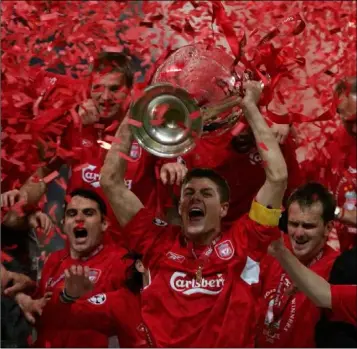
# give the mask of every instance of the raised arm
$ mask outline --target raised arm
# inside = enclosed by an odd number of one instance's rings
[[[276,258],[298,288],[301,291],[316,305],[319,307],[331,309],[332,305],[331,294],[331,285],[324,279],[305,266],[286,248],[281,240],[279,240],[272,243],[268,251]]]
[[[132,134],[126,117],[119,127],[115,135],[118,142],[113,142],[111,147],[107,154],[104,164],[101,170],[100,184],[109,201],[118,221],[121,226],[125,226],[138,212],[143,206],[143,205],[137,196],[127,188],[124,182],[124,178],[126,170],[127,161],[124,157],[129,155],[132,139]]]
[[[244,84],[245,96],[241,104],[245,117],[251,128],[254,134],[258,150],[262,159],[266,175],[266,181],[260,189],[255,200],[264,206],[274,208],[281,208],[283,198],[287,185],[288,172],[286,164],[278,142],[272,131],[267,124],[264,118],[261,114],[257,106],[262,89],[261,84],[255,81],[249,81]]]
[[[47,184],[42,179],[52,172],[48,167],[41,167],[36,170],[34,174],[30,177],[20,189],[20,192],[25,195],[26,195],[27,199],[27,204],[35,204],[40,201],[42,197],[46,192],[47,188]]]

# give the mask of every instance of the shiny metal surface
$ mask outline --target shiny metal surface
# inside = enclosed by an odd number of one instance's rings
[[[219,48],[200,44],[195,44],[182,47],[174,52],[159,66],[152,79],[152,85],[145,90],[143,94],[131,107],[131,117],[142,123],[141,127],[131,126],[134,137],[143,148],[156,156],[170,158],[185,154],[194,148],[196,138],[222,134],[230,130],[238,121],[242,114],[239,101],[242,96],[242,88],[243,70],[236,65],[234,75],[231,69],[235,59]],[[163,115],[163,122],[159,124],[156,119],[159,110]],[[199,116],[192,119],[189,114],[199,110]]]
[[[146,89],[144,93],[131,107],[130,113],[132,118],[142,123],[142,127],[131,126],[134,137],[143,148],[156,156],[170,158],[187,153],[195,147],[195,137],[201,136],[203,126],[202,117],[191,119],[190,114],[200,109],[194,99],[192,99],[187,91],[181,88],[168,84],[154,84]],[[159,125],[155,124],[157,111],[161,109],[166,109],[162,116],[163,122]]]

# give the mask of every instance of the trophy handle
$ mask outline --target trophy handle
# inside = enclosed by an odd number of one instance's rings
[[[223,99],[221,101],[209,104],[201,108],[200,109],[203,122],[206,123],[212,121],[220,114],[239,105],[242,99],[243,98],[238,95],[234,95]]]

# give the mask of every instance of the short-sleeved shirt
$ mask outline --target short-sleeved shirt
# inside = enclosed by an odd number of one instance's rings
[[[122,260],[123,255],[117,248],[111,245],[100,245],[94,250],[90,256],[86,258],[76,259],[71,258],[68,249],[59,250],[49,255],[43,269],[39,287],[37,293],[37,297],[40,298],[47,292],[54,292],[50,302],[58,302],[58,296],[64,287],[64,270],[74,265],[88,266],[90,269],[90,278],[94,285],[93,290],[87,295],[90,296],[102,292],[114,291],[124,285],[126,265]],[[106,347],[108,344],[108,335],[90,327],[80,330],[71,329],[63,327],[56,316],[56,312],[52,312],[50,307],[45,307],[42,315],[36,323],[36,328],[38,334],[36,344],[39,348],[48,346],[53,347]]]
[[[267,226],[256,222],[254,213],[263,211],[276,212],[281,210],[269,210],[254,202],[251,211],[236,222],[230,229],[217,236],[212,245],[204,247],[199,256],[190,241],[186,241],[181,232],[181,228],[172,226],[159,219],[155,219],[154,213],[147,209],[141,209],[125,228],[131,248],[144,255],[143,261],[150,274],[150,284],[142,292],[142,316],[158,347],[253,347],[257,316],[255,287],[260,282],[260,260],[265,255],[269,243],[281,236],[277,226]],[[274,225],[278,224],[279,213],[276,218]],[[201,266],[202,275],[196,274]]]
[[[257,332],[257,347],[264,348],[268,347],[273,348],[279,347],[283,348],[308,347],[314,347],[315,343],[314,332],[315,326],[321,315],[321,309],[316,306],[301,292],[296,289],[287,274],[276,259],[271,256],[267,256],[262,263],[262,293],[259,326]],[[327,245],[320,251],[310,263],[309,268],[325,279],[328,279],[330,271],[334,262],[339,253]],[[289,238],[285,236],[285,244],[291,249]]]
[[[222,135],[210,136],[206,138],[201,138],[197,143],[193,151],[181,157],[188,168],[212,168],[225,178],[230,188],[230,208],[228,214],[223,220],[224,226],[228,227],[232,224],[241,216],[249,211],[251,203],[260,187],[263,185],[266,178],[262,160],[257,148],[254,144],[247,150],[240,152],[233,146],[233,137],[228,134]],[[286,197],[297,187],[301,184],[300,169],[296,158],[294,141],[290,136],[285,143],[281,147],[289,171],[288,186],[286,193]]]

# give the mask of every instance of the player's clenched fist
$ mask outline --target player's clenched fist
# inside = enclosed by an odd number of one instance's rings
[[[173,162],[175,163],[167,163],[162,166],[160,170],[160,178],[163,184],[167,184],[168,183],[172,185],[175,184],[180,185],[187,172],[187,169],[185,165],[177,162]]]

